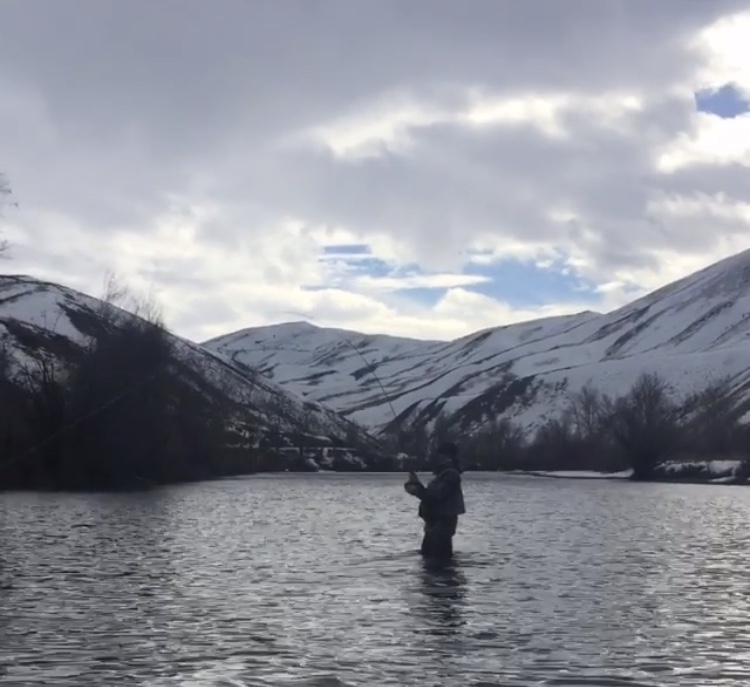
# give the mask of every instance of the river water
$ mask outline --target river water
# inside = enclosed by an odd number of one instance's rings
[[[400,475],[358,476],[320,474],[267,476],[175,487],[146,495],[0,494],[0,685],[143,686],[215,686],[476,685],[697,686],[750,684],[750,490],[728,487],[657,485],[476,475],[466,475],[467,513],[456,536],[456,564],[443,570],[426,567],[416,553],[420,535],[415,502],[402,492]]]

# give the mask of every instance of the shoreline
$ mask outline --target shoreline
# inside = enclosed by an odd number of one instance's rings
[[[503,471],[499,474],[504,474],[514,476],[529,476],[533,477],[553,479],[579,480],[631,481],[631,472],[629,471],[618,473],[604,473],[589,471],[539,471],[514,470],[510,471]]]
[[[555,479],[581,481],[617,481],[647,484],[683,484],[721,486],[750,486],[750,481],[744,480],[732,474],[719,476],[708,472],[704,475],[689,475],[681,476],[679,470],[668,470],[664,473],[645,480],[633,480],[631,471],[627,471],[615,473],[604,473],[589,471],[531,471],[515,470],[503,473],[512,476],[525,476],[543,479]]]
[[[530,477],[541,479],[636,482],[646,484],[684,484],[722,486],[750,486],[750,480],[743,479],[739,474],[743,460],[712,460],[669,463],[661,465],[650,480],[633,480],[632,471],[604,472],[585,470],[465,470],[463,474],[486,473],[516,477]],[[335,475],[339,476],[387,474],[392,475],[407,474],[406,468],[376,469],[339,469],[318,466],[318,470],[286,468],[271,470],[258,470],[203,476],[186,477],[162,482],[129,483],[118,486],[84,485],[74,488],[64,488],[48,485],[0,485],[0,493],[26,492],[49,493],[140,493],[157,490],[166,487],[208,482],[241,480],[253,477],[289,475]],[[426,475],[428,471],[418,470]]]

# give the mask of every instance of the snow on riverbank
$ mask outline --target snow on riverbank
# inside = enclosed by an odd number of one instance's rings
[[[632,475],[632,469],[615,473],[605,473],[593,471],[513,471],[508,474],[510,474],[567,479],[629,479]]]
[[[734,475],[741,464],[741,460],[712,460],[708,461],[695,461],[665,464],[661,469],[668,474],[672,476],[678,476],[693,472],[706,473],[715,477],[715,478],[730,477]]]
[[[698,479],[713,483],[729,483],[734,480],[742,461],[738,460],[711,460],[703,461],[676,462],[665,464],[657,468],[656,476],[676,481]],[[565,479],[629,479],[632,475],[632,469],[620,472],[612,473],[605,473],[593,471],[513,471],[508,474]]]

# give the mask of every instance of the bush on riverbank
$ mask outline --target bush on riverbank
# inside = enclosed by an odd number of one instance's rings
[[[674,473],[658,467],[670,461],[694,461],[709,458],[734,458],[750,456],[750,429],[739,421],[747,409],[739,404],[728,382],[720,380],[683,399],[677,399],[669,386],[657,374],[645,374],[637,379],[629,391],[620,398],[612,398],[589,386],[571,396],[560,417],[545,422],[531,440],[526,440],[520,429],[504,417],[490,423],[470,437],[453,437],[462,443],[467,468],[486,470],[572,471],[577,470],[615,472],[631,469],[634,480],[671,479]],[[738,473],[744,475],[750,473],[750,464],[746,458]]]

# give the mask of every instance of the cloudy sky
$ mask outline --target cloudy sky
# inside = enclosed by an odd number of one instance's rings
[[[0,166],[11,182],[19,208],[5,208],[3,223],[14,257],[0,266],[6,272],[32,274],[99,295],[106,273],[117,272],[138,291],[155,294],[172,329],[198,341],[247,326],[304,318],[316,324],[428,338],[449,338],[492,325],[585,309],[606,310],[750,245],[750,44],[750,14],[746,0],[275,0],[65,0],[4,0],[0,8]]]

